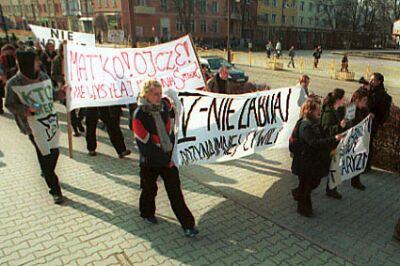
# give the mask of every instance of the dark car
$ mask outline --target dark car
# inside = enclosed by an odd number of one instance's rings
[[[228,68],[229,72],[229,79],[234,81],[237,82],[247,82],[248,80],[248,76],[246,76],[245,72],[235,67],[235,66],[224,59],[220,57],[201,57],[200,59],[200,63],[206,65],[211,75],[215,75],[218,71],[221,66],[225,66]]]

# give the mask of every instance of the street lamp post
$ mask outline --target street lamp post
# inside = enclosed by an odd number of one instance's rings
[[[230,51],[231,47],[230,42],[230,33],[231,15],[231,0],[227,0],[228,10],[228,17],[227,24],[228,22],[227,29],[227,50],[227,60],[230,64],[231,60],[231,55]],[[235,0],[236,3],[240,3],[240,0]]]

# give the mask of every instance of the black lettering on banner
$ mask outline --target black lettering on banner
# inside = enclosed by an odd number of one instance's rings
[[[269,116],[267,111],[267,107],[265,106],[267,99],[267,97],[266,96],[262,96],[258,98],[258,109],[257,107],[258,113],[258,125],[259,127],[263,127],[268,123],[270,122],[268,120]],[[263,118],[263,119],[261,118],[262,116]]]
[[[342,176],[350,174],[355,172],[364,170],[365,167],[368,159],[368,154],[364,152],[363,153],[346,155],[342,158],[341,159],[341,174]]]
[[[208,119],[207,130],[210,131],[211,131],[211,113],[213,113],[214,117],[218,130],[221,130],[221,113],[223,105],[226,99],[224,97],[219,105],[217,105],[217,98],[213,98],[209,108]],[[218,108],[218,112],[217,110]]]
[[[250,102],[247,115],[247,128],[250,127],[250,117],[252,113],[256,122],[257,120],[256,108],[255,106],[256,98],[252,98],[250,101]]]
[[[243,115],[246,109],[247,105],[250,100],[251,99],[246,99],[246,100],[243,105],[242,109],[239,116],[238,129],[245,129],[246,127],[246,125],[242,123],[242,121]]]
[[[59,127],[58,123],[57,116],[56,114],[49,114],[49,115],[43,118],[37,120],[46,128],[47,142],[49,142],[53,139],[57,132],[57,130]]]
[[[203,97],[199,96],[201,97],[197,97],[191,105],[186,118],[185,117],[184,99],[182,98],[181,97],[181,102],[183,107],[181,126],[182,133],[184,137],[178,140],[178,144],[191,141],[195,141],[197,137],[193,136],[189,137],[187,135],[187,128],[190,121],[190,118],[194,107],[197,103]]]
[[[232,104],[234,100],[235,99],[231,99],[230,98],[229,103],[227,107],[225,123],[226,124],[226,128],[229,132],[229,130],[233,130],[235,128],[234,125],[230,125],[229,120],[229,118],[230,114],[234,114],[235,113],[235,109],[231,109]]]
[[[288,94],[286,100],[286,116],[284,119],[281,111],[282,120],[285,122],[287,122],[289,117],[290,101],[292,89],[290,88],[289,87]]]

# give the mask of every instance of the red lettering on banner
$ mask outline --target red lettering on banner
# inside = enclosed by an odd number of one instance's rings
[[[161,52],[155,56],[155,63],[158,71],[165,71],[166,67],[164,66],[162,69],[159,64],[159,60],[158,60],[160,56],[162,57],[167,54],[163,52]]]
[[[90,67],[90,72],[93,80],[95,80],[93,68],[93,58],[97,58],[99,56],[97,55],[92,55],[94,54],[90,55],[91,54],[85,56],[89,59],[90,65],[89,63]]]
[[[103,58],[101,54],[100,57],[99,55],[102,67],[103,72],[108,73],[115,81],[116,79],[112,73],[107,69],[106,68],[107,63],[109,59],[107,55],[106,58],[103,62]]]
[[[129,85],[130,91],[132,93],[127,95],[134,97],[132,96],[134,96],[134,92],[132,84],[132,82],[128,80],[127,82]]]
[[[115,74],[118,79],[123,79],[125,75],[125,70],[121,60],[118,56],[114,56],[113,59],[113,69]],[[122,74],[123,75],[119,76],[117,71],[116,68],[116,61],[118,61],[120,66],[121,69],[122,67]]]
[[[150,59],[151,64],[153,71],[153,73],[148,73],[148,75],[147,73],[148,77],[153,77],[155,76],[157,72],[156,71],[156,67],[154,63],[152,51],[146,51],[142,53],[144,54],[148,54]]]
[[[86,59],[84,55],[82,53],[79,57],[79,76],[81,80],[82,78],[82,72],[84,73],[85,77],[85,81],[89,80],[88,79],[87,71],[86,66]]]
[[[102,99],[103,98],[107,98],[107,92],[104,88],[104,84],[93,84],[93,87],[95,91],[97,94],[98,98]]]
[[[160,81],[163,87],[167,88],[174,87],[176,83],[175,82],[174,78],[170,76],[169,76],[167,77],[165,78],[167,79],[161,78],[160,77]]]
[[[71,68],[69,72],[70,76],[70,81],[74,80],[73,79],[72,68],[73,65],[75,65],[75,70],[76,74],[78,72],[77,69],[77,65],[78,57],[77,52],[70,51],[70,64],[68,64],[72,67]],[[78,76],[78,81],[80,81],[79,77]]]
[[[176,65],[172,65],[171,67],[170,63],[173,62],[172,59],[173,52],[171,51],[169,51],[165,53],[169,54],[168,60],[167,63],[167,70],[174,70],[175,66]]]
[[[137,52],[136,54],[135,52],[134,59],[134,65],[136,70],[138,74],[142,75],[146,73],[147,71],[147,63],[144,57],[141,53]],[[142,73],[138,67],[140,64],[138,64],[138,60],[137,57],[140,56],[142,61],[142,64],[145,68],[143,72]]]
[[[120,91],[114,82],[112,85],[113,86],[111,86],[115,96],[115,98],[121,98],[123,97],[121,89]],[[119,91],[120,93],[119,95],[117,94]]]
[[[187,42],[183,42],[185,43],[180,43],[175,46],[175,51],[178,55],[175,60],[175,62],[178,66],[182,66],[186,64],[186,63],[190,63],[190,59],[188,62],[185,60],[184,59],[181,63],[179,59],[185,54],[179,52],[179,47],[183,47],[185,53],[188,58],[189,56],[189,48]]]
[[[179,70],[178,68],[174,71],[173,76],[174,76],[176,81],[177,81],[175,87],[179,90],[184,88],[185,86],[185,80],[183,80],[183,79],[179,77]]]
[[[129,57],[128,53],[124,51],[125,52],[121,52],[121,56],[124,62],[128,69],[129,70],[130,70],[130,66]]]

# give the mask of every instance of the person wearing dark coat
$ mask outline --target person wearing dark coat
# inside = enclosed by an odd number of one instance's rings
[[[369,112],[367,105],[368,105],[368,92],[365,88],[361,87],[353,93],[351,100],[351,102],[355,104],[356,105],[356,109],[355,118],[351,121],[349,123],[348,127],[352,127],[356,125],[361,122],[364,118],[368,116]],[[351,186],[359,190],[363,191],[367,188],[362,184],[360,180],[360,175],[357,175],[351,179]]]
[[[44,72],[50,76],[51,74],[51,69],[52,61],[57,55],[57,54],[55,50],[54,43],[50,41],[48,41],[45,46],[45,49],[40,58],[41,59]]]
[[[15,68],[16,70],[16,64],[15,47],[9,44],[5,44],[1,49],[0,62],[0,114],[4,114],[3,105],[3,99],[5,96],[5,85],[8,79],[12,77],[14,75],[10,75],[11,72],[16,73]]]
[[[324,102],[322,107],[321,120],[321,126],[324,132],[324,136],[334,136],[345,131],[347,129],[346,127],[345,110],[344,106],[345,102],[345,90],[338,88],[336,88],[325,97]],[[337,191],[337,188],[331,189],[329,187],[329,177],[326,187],[326,195],[333,198],[337,199],[341,199],[342,195]]]
[[[307,217],[313,217],[313,211],[311,199],[311,192],[319,186],[321,178],[328,175],[331,160],[330,155],[330,151],[335,148],[342,137],[341,133],[336,135],[336,136],[324,137],[320,122],[320,117],[321,113],[320,106],[320,101],[314,97],[309,97],[303,104],[301,110],[301,117],[303,119],[299,127],[299,139],[301,146],[301,151],[299,155],[299,159],[293,167],[299,178],[299,184],[297,188],[292,191],[293,196],[298,202],[297,212],[301,215]]]
[[[175,140],[173,126],[174,111],[170,102],[167,98],[162,98],[162,86],[158,81],[150,80],[143,83],[138,100],[138,106],[135,112],[132,126],[140,155],[140,185],[142,190],[139,202],[140,215],[147,222],[154,224],[158,223],[155,214],[156,209],[155,200],[158,191],[157,180],[159,175],[163,180],[172,209],[174,213],[181,225],[185,236],[189,237],[193,237],[197,235],[198,231],[195,227],[195,220],[184,200],[183,194],[180,186],[179,171],[173,162],[171,158]]]
[[[384,85],[384,76],[379,73],[373,73],[370,78],[369,84],[370,86],[368,100],[368,108],[371,114],[373,114],[372,126],[370,143],[369,154],[366,171],[371,171],[371,164],[374,153],[373,148],[373,140],[375,139],[378,129],[382,127],[387,118],[386,115],[387,112],[385,104],[385,95],[386,93]]]

